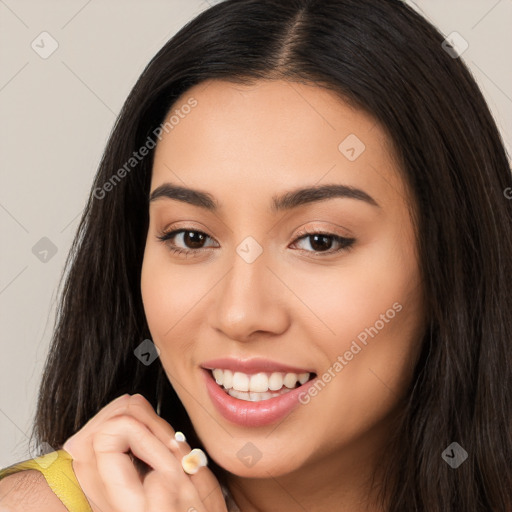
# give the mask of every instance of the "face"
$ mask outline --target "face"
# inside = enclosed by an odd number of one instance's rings
[[[389,435],[389,425],[410,382],[424,327],[423,303],[413,225],[407,204],[410,199],[383,129],[367,113],[351,108],[331,92],[317,86],[279,81],[259,81],[250,86],[214,80],[202,83],[186,91],[169,112],[167,129],[156,146],[151,188],[150,215],[141,279],[144,307],[152,338],[160,351],[161,362],[209,455],[234,475],[255,477],[280,476],[308,467],[325,467],[364,452],[374,453]],[[175,187],[197,191],[207,196],[195,196]],[[319,190],[294,194],[296,190],[312,187]]]

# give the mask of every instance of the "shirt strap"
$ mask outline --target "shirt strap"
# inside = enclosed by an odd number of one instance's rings
[[[0,479],[23,470],[34,469],[42,473],[49,486],[54,493],[64,505],[69,512],[92,512],[90,505],[80,486],[73,469],[71,455],[66,451],[61,449],[38,457],[17,463],[0,470]]]

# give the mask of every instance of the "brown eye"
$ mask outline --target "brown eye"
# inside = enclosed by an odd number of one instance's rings
[[[300,234],[301,235],[294,243],[295,246],[298,242],[306,241],[311,250],[303,247],[300,250],[313,253],[325,253],[330,254],[339,252],[350,248],[356,240],[353,238],[348,238],[330,233],[305,232]],[[331,249],[334,246],[338,246],[338,248]]]
[[[187,248],[196,249],[202,248],[206,237],[203,233],[191,231],[183,231],[183,241]]]
[[[325,235],[309,235],[309,240],[310,246],[316,251],[325,251],[331,248],[334,241],[333,238]]]
[[[209,249],[211,247],[205,247],[205,243],[208,239],[212,239],[208,235],[200,231],[194,230],[181,229],[168,232],[164,232],[156,238],[165,243],[171,252],[182,254],[190,254],[205,249]]]

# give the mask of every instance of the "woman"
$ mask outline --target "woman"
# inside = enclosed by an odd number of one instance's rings
[[[71,251],[59,317],[40,392],[34,437],[56,450],[31,465],[46,477],[30,484],[38,510],[61,507],[98,511],[355,510],[384,511],[512,511],[511,349],[512,315],[512,202],[506,198],[512,179],[502,141],[480,91],[462,61],[442,48],[444,37],[410,8],[396,0],[354,0],[294,1],[228,0],[202,13],[171,39],[148,65],[126,101],[107,146]],[[29,510],[28,485],[11,474],[0,483],[22,510]],[[195,447],[206,452],[208,465],[189,475],[180,461]]]

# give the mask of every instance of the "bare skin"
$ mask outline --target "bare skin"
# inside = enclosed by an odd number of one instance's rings
[[[193,96],[198,106],[167,133],[157,146],[150,191],[167,182],[207,192],[221,205],[216,213],[174,199],[160,198],[150,203],[150,221],[141,278],[141,286],[147,320],[164,367],[210,456],[231,473],[230,488],[242,511],[296,511],[299,503],[305,510],[372,510],[373,493],[366,482],[393,428],[397,404],[409,384],[424,327],[424,310],[412,223],[406,201],[410,198],[392,155],[387,136],[371,116],[349,107],[332,93],[318,87],[282,81],[261,81],[250,87],[214,80],[189,89],[176,104],[176,108]],[[246,358],[261,356],[301,368],[313,367],[320,376],[344,354],[361,332],[373,325],[397,302],[402,308],[362,348],[309,403],[296,409],[278,425],[250,429],[230,423],[216,411],[206,391],[199,367],[204,360],[227,356]],[[270,212],[272,197],[300,187],[339,183],[364,190],[379,206],[351,198],[335,198],[309,203],[284,212]],[[351,249],[333,253],[340,245],[331,238],[326,254],[308,238],[297,241],[300,230],[316,230],[356,239]],[[250,265],[236,253],[237,246],[250,235],[264,252]],[[365,150],[352,162],[337,147],[351,133],[365,144]],[[263,455],[256,465],[248,468],[235,454],[250,440]],[[204,233],[203,246],[192,243],[184,235],[191,231]],[[165,243],[157,239],[157,235],[179,229],[186,230]],[[171,253],[170,246],[191,250],[187,256]]]
[[[67,510],[57,496],[52,491],[41,473],[35,470],[26,470],[6,477],[0,481],[0,512],[42,512],[40,511],[65,512]]]
[[[182,456],[189,453],[191,448],[186,441],[177,443],[174,438],[175,432],[169,424],[157,415],[151,405],[141,394],[120,396],[105,406],[78,431],[65,442],[63,447],[72,457],[73,470],[93,512],[151,512],[155,511],[178,512],[228,512],[217,480],[207,467],[201,467],[196,474],[189,475],[184,472],[181,465]],[[34,470],[25,470],[0,480],[0,512],[64,512],[66,508],[49,487],[42,474]],[[151,467],[148,472],[140,473],[130,458],[130,451]]]
[[[387,135],[368,114],[352,109],[332,93],[318,87],[282,81],[261,81],[250,87],[214,80],[191,88],[175,104],[173,111],[193,96],[198,105],[173,126],[157,145],[150,191],[167,182],[209,193],[220,206],[216,213],[168,197],[152,201],[140,286],[148,324],[165,369],[210,457],[230,472],[229,487],[242,512],[383,511],[375,502],[380,480],[370,489],[369,479],[378,462],[385,464],[380,455],[393,430],[399,402],[409,386],[424,327],[424,306],[412,224],[407,203],[411,200],[394,159]],[[151,510],[213,512],[227,512],[218,483],[208,467],[193,475],[182,472],[180,458],[193,447],[173,444],[174,431],[141,395],[119,397],[97,414],[62,446],[71,454],[77,479],[96,512],[147,512]],[[229,356],[245,359],[258,356],[302,368],[312,368],[325,384],[278,424],[248,428],[229,422],[214,408],[203,382],[200,366],[205,360]],[[286,211],[271,212],[272,198],[298,188],[328,184],[345,185],[363,190],[379,206],[354,198],[333,198],[310,202]],[[263,252],[249,264],[235,249],[251,236]],[[249,468],[236,453],[250,441],[262,458]],[[128,455],[129,449],[154,469],[141,479]],[[354,133],[366,148],[354,159],[354,141],[338,150],[339,143]],[[349,248],[331,236],[313,240],[314,230],[354,240]],[[183,235],[194,231],[206,234],[200,249]],[[179,228],[185,231],[164,242],[156,237]],[[172,246],[190,251],[187,255],[171,253]],[[43,494],[49,490],[40,477],[38,487]]]

